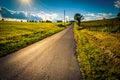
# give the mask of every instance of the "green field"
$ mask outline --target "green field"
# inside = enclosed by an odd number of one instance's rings
[[[61,25],[62,24],[64,23],[40,23],[24,22],[14,22],[0,21],[0,57],[6,55],[22,48],[35,42],[43,39],[56,33],[64,29],[66,28]],[[66,24],[66,25],[67,26],[69,23]]]
[[[81,26],[80,27],[76,24],[75,23],[74,32],[76,33],[74,33],[77,44],[77,49],[76,49],[78,53],[77,55],[78,60],[80,63],[80,69],[82,72],[83,76],[85,80],[119,80],[120,78],[120,36],[119,29],[120,25],[118,25],[119,23],[119,21],[114,22],[114,26],[110,25],[112,20],[108,19],[110,20],[93,21],[87,22],[83,22]],[[109,25],[110,26],[105,26],[105,25]],[[110,27],[112,28],[109,28]]]

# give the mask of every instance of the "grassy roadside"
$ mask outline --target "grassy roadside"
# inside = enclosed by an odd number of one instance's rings
[[[22,48],[31,44],[35,42],[43,39],[56,33],[64,29],[66,28],[63,26],[59,26],[60,24],[64,24],[62,23],[34,23],[26,22],[28,23],[24,22],[12,22],[0,21],[0,57],[6,55]],[[67,26],[69,23],[66,24],[66,25]]]
[[[78,27],[75,23],[74,28],[74,34],[77,44],[78,60],[80,63],[80,68],[82,72],[83,76],[85,80],[116,80],[120,79],[120,34],[118,33],[107,33],[96,31],[91,31],[84,29],[78,30]]]

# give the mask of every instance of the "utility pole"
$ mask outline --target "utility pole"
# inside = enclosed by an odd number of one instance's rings
[[[65,25],[65,9],[64,11],[64,27]]]

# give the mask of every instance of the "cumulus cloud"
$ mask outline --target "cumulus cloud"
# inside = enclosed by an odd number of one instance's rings
[[[96,15],[94,13],[90,13],[86,15],[89,16],[94,17]]]
[[[54,13],[46,13],[42,11],[37,13],[33,12],[19,11],[14,11],[4,8],[0,7],[0,17],[5,18],[9,18],[20,19],[33,20],[48,20],[52,21],[57,20],[58,16],[58,14]]]
[[[69,16],[65,16],[65,20],[68,21],[70,20],[70,17]]]
[[[40,18],[39,18],[28,13],[27,15],[27,12],[23,11],[15,11],[9,10],[5,8],[2,8],[1,6],[0,13],[1,17],[3,18],[7,18],[20,19],[29,19],[29,18],[34,20],[35,19],[42,19]]]
[[[44,21],[48,20],[52,21],[56,19],[57,19],[58,15],[59,14],[54,13],[48,14],[50,13],[46,13],[42,11],[42,12],[36,14],[36,16],[41,17]]]
[[[120,8],[120,0],[119,0],[115,1],[114,7],[115,6],[116,8]]]
[[[98,19],[108,18],[112,18],[112,13],[98,13],[96,17]]]
[[[23,12],[19,12],[18,10],[18,12],[9,10],[5,8],[2,8],[1,6],[0,13],[3,18],[13,18],[22,19],[26,19],[26,17],[24,13]]]
[[[95,20],[99,20],[104,18],[108,19],[109,18],[113,18],[113,14],[111,13],[95,13],[97,14],[93,13],[87,13],[89,14],[85,14],[84,17],[85,17],[84,21]]]

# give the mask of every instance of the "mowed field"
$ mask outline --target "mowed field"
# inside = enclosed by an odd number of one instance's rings
[[[22,48],[35,42],[43,39],[56,33],[64,29],[65,27],[64,27],[59,24],[64,24],[62,23],[40,23],[24,22],[14,22],[0,21],[0,57],[6,55]],[[69,23],[66,23],[66,27],[67,26]]]
[[[83,76],[85,79],[86,80],[119,80],[120,78],[120,24],[118,20],[116,18],[115,20],[111,19],[112,20],[108,19],[110,20],[93,21],[87,22],[83,22],[81,26],[79,26],[76,24],[75,23],[74,32],[76,33],[74,33],[77,44],[77,49],[78,55],[77,57],[80,63],[80,68],[82,72]],[[110,22],[113,21],[115,22]]]

